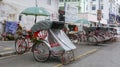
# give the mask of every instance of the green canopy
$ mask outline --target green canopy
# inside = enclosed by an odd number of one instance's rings
[[[31,15],[35,16],[35,22],[36,24],[37,16],[50,16],[50,13],[48,11],[41,7],[30,7],[25,9],[20,13],[26,15]]]
[[[41,7],[30,7],[25,9],[20,13],[22,14],[29,15],[42,16],[49,16],[50,14],[48,11]]]
[[[90,24],[90,22],[86,19],[80,19],[74,22],[77,23],[81,23],[86,24]]]

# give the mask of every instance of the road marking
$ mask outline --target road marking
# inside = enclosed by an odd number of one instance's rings
[[[93,53],[97,51],[97,49],[93,49],[91,50],[79,55],[80,56],[75,57],[74,60],[77,60],[83,57]],[[58,64],[53,67],[62,67],[64,65],[62,64]]]
[[[9,47],[2,49],[4,50],[11,50],[13,48],[7,48]]]
[[[53,67],[60,67],[64,64],[59,64],[55,66]]]
[[[3,57],[0,57],[0,61],[1,60],[12,57],[19,56],[21,55],[16,54],[14,55],[7,56]],[[28,53],[24,53],[24,54],[28,54],[32,52],[26,52]],[[22,55],[23,55],[23,54],[22,53]]]
[[[83,57],[93,53],[97,51],[97,49],[93,49],[91,50],[86,52],[82,54],[77,57],[73,58],[76,60],[77,60]]]
[[[13,55],[11,56],[1,57],[0,60],[2,60],[8,58],[17,56],[18,55]]]
[[[80,56],[75,57],[74,60],[77,60],[83,57],[93,53],[97,51],[97,49],[93,49],[91,50],[79,55]],[[19,56],[17,55],[10,55],[12,56],[1,57],[0,60],[1,60],[12,57]],[[64,65],[62,64],[58,64],[53,67],[62,67]],[[32,52],[26,52],[28,53],[24,53],[24,54],[28,54]],[[11,48],[7,48],[5,49],[9,49]]]

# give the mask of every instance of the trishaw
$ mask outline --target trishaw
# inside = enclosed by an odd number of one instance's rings
[[[62,30],[64,26],[64,22],[57,21],[53,21],[45,20],[44,21],[40,21],[33,25],[31,29],[31,31],[27,32],[29,33],[25,35],[25,34],[19,37],[18,38],[15,43],[16,51],[18,53],[22,53],[26,52],[27,48],[26,38],[27,39],[29,38],[33,43],[31,51],[33,52],[33,57],[34,55],[35,60],[43,62],[46,61],[52,56],[55,57],[53,56],[60,58],[61,62],[64,64],[65,64],[73,60],[74,60],[74,51],[76,48],[74,45],[67,36]]]
[[[101,32],[100,33],[100,28],[98,27],[91,27],[85,28],[86,27],[82,28],[85,30],[88,43],[91,44],[98,45],[96,44],[100,43],[104,41],[104,37],[100,34]]]
[[[78,30],[78,26],[73,24],[66,23],[66,25],[68,28],[67,33],[66,33],[70,40],[75,44],[79,44],[80,39],[78,35],[77,36]]]
[[[87,37],[86,35],[88,43],[91,43],[97,45],[99,43],[105,43],[103,42],[108,41],[112,39],[113,37],[114,39],[114,34],[112,30],[108,28],[100,27],[90,27],[88,28],[84,28],[85,32],[86,30]]]

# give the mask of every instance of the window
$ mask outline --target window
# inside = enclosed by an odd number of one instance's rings
[[[60,2],[63,2],[63,0],[60,0]]]
[[[72,0],[72,2],[76,2],[76,0]]]
[[[103,9],[103,5],[101,5],[101,9]]]
[[[100,1],[103,2],[103,0]]]
[[[71,1],[67,0],[70,2],[70,1],[73,2],[79,2],[81,0],[69,0]]]
[[[67,0],[64,1],[67,2]]]
[[[79,1],[77,0],[71,0],[74,2]]]
[[[119,11],[120,14],[120,6],[118,11]]]
[[[86,10],[88,10],[88,5],[86,5]]]
[[[95,1],[97,0],[93,0],[91,1]]]
[[[50,6],[51,4],[51,0],[47,0],[47,2]]]
[[[104,14],[102,12],[102,18],[104,18]]]
[[[67,1],[70,2],[70,0]]]
[[[92,5],[92,10],[96,10],[96,5]]]

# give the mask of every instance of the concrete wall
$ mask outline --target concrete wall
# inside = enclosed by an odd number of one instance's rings
[[[119,0],[110,0],[112,1],[108,0],[102,0],[104,1],[100,2],[101,5],[103,5],[102,14],[103,14],[103,18],[107,20],[109,19],[109,13],[110,13],[118,15],[120,13],[117,12],[119,7],[118,4],[120,3]],[[94,1],[88,0],[87,4],[88,2],[88,12],[90,13],[98,15],[97,14],[97,10],[99,9],[99,0]],[[92,6],[92,5],[96,5],[96,10],[91,10]]]
[[[88,12],[93,14],[97,15],[97,10],[99,9],[99,0],[94,1],[88,0]],[[101,5],[103,5],[102,14],[103,14],[103,18],[107,20],[109,17],[109,10],[110,6],[109,8],[110,5],[109,0],[104,0],[100,2]],[[92,10],[92,5],[96,5],[96,10]]]
[[[37,18],[37,22],[38,21],[46,19],[54,20],[58,20],[58,0],[37,0],[38,7],[44,7],[49,13],[50,11],[50,16],[46,17],[40,16]],[[26,8],[28,7],[32,7],[36,5],[36,4],[35,0],[4,0],[3,2],[7,4],[9,4],[13,6],[17,9],[15,15],[16,13],[17,17],[16,15],[17,19],[13,20],[15,21],[19,21],[18,20],[18,16],[21,12],[22,11]],[[30,28],[34,23],[34,16],[23,16],[22,19],[21,24],[22,26],[28,28],[26,29],[30,29]],[[4,8],[7,9],[7,8],[8,7]],[[11,11],[10,9],[9,11]]]

